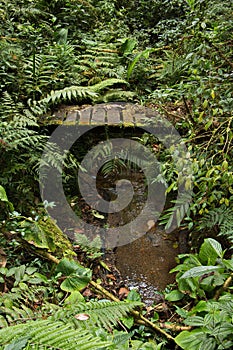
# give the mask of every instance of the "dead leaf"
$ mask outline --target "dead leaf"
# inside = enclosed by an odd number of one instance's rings
[[[84,230],[76,228],[74,231],[76,233],[84,233]]]
[[[89,319],[91,317],[87,314],[81,313],[74,316],[74,317],[79,320],[84,321]]]
[[[148,230],[148,231],[153,227],[155,226],[155,221],[153,220],[148,220],[147,224]]]
[[[90,289],[88,288],[86,288],[82,293],[82,294],[84,297],[88,297],[92,296],[92,293]]]
[[[126,298],[129,293],[129,290],[127,288],[123,287],[121,287],[118,294],[119,294],[119,298],[120,296],[121,298],[126,296]]]
[[[111,279],[112,280],[116,281],[116,277],[112,274],[107,274],[106,277]]]
[[[0,267],[5,267],[7,262],[7,255],[1,247],[0,249]]]

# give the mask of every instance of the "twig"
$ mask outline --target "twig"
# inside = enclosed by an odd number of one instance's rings
[[[195,122],[190,109],[187,103],[186,99],[184,95],[182,95],[182,99],[184,103],[185,108],[192,124],[195,125]]]
[[[173,324],[161,323],[160,322],[160,327],[163,328],[169,329],[176,332],[179,331],[190,330],[193,328],[190,326],[182,326]]]
[[[156,331],[162,334],[168,339],[174,341],[174,338],[169,334],[154,323],[149,320],[142,315],[137,311],[134,310],[130,312],[135,318],[140,320],[143,321],[144,324],[150,327]],[[120,302],[120,300],[111,293],[109,292],[104,288],[95,282],[94,281],[90,281],[90,284],[96,289],[113,301]]]
[[[226,291],[229,287],[232,281],[233,277],[233,272],[226,280],[221,288],[217,290],[215,294],[213,299],[217,301],[222,293],[222,292]]]

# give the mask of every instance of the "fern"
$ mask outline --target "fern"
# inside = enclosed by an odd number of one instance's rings
[[[224,205],[222,206],[211,210],[203,217],[202,222],[199,228],[200,229],[208,228],[212,228],[216,225],[219,229],[219,231],[218,235],[221,236],[225,237],[232,245],[233,243],[233,209],[229,208]]]
[[[97,327],[104,328],[108,330],[115,326],[121,317],[123,317],[134,308],[142,303],[135,302],[114,302],[104,301],[98,302],[79,303],[66,308],[62,308],[46,320],[26,321],[28,322],[4,328],[0,332],[0,343],[2,346],[0,349],[5,349],[6,346],[10,348],[15,348],[21,344],[21,349],[36,348],[51,349],[80,349],[78,350],[91,349],[107,348],[114,344],[110,341],[104,341],[99,336],[95,336]],[[85,316],[83,322],[80,316]]]
[[[83,251],[87,254],[87,258],[92,259],[98,258],[99,257],[103,255],[104,254],[100,251],[102,246],[100,237],[98,236],[96,236],[91,242],[90,239],[84,234],[75,233],[75,243],[79,245],[82,250]]]
[[[73,86],[67,87],[61,90],[51,91],[50,94],[39,102],[42,106],[45,103],[59,103],[66,100],[73,101],[82,101],[86,99],[89,99],[96,102],[97,101],[109,100],[109,97],[99,97],[99,94],[103,91],[105,91],[117,84],[129,84],[125,80],[113,78],[107,79],[101,82],[91,86],[87,87],[77,86]],[[131,97],[135,94],[129,91],[116,90],[111,92],[112,96],[115,92],[115,99],[124,96],[126,100]]]
[[[117,324],[120,319],[125,316],[136,307],[142,305],[141,303],[137,302],[119,302],[101,301],[97,302],[91,301],[87,303],[81,302],[77,305],[71,307],[67,309],[63,309],[59,310],[52,316],[53,320],[61,320],[65,321],[72,320],[76,327],[80,328],[85,328],[97,326],[97,327],[104,328],[108,330]],[[84,313],[87,315],[87,320],[83,321],[78,319],[78,315]]]
[[[121,63],[122,58],[119,54],[120,52],[116,44],[104,44],[100,42],[95,42],[94,45],[89,43],[87,48],[84,53],[79,56],[79,71],[83,77],[83,81],[87,82],[89,86],[93,81],[97,81],[98,78],[99,81],[104,80],[107,78],[116,78],[121,79],[125,71],[125,67]]]
[[[97,103],[105,102],[104,103],[115,101],[131,101],[135,98],[136,94],[135,92],[129,91],[125,91],[120,89],[116,89],[112,90],[112,89],[108,91],[103,95],[102,95],[95,100],[96,104]]]
[[[121,79],[111,78],[112,79],[107,79],[101,82],[90,87],[92,91],[99,93],[100,91],[108,89],[108,88],[114,86],[112,85],[119,84],[128,85],[128,84],[125,80]]]
[[[5,349],[6,346],[13,349],[20,343],[23,343],[21,349],[31,348],[37,345],[43,346],[43,349],[51,349],[74,350],[78,349],[80,350],[91,349],[95,350],[99,348],[106,348],[112,344],[111,342],[102,341],[99,337],[95,336],[88,330],[75,330],[71,323],[64,325],[63,321],[52,322],[49,320],[36,320],[38,321],[33,321],[23,324],[6,328],[0,331],[0,343],[4,345],[0,349]]]
[[[72,87],[67,87],[61,90],[51,91],[49,95],[44,99],[39,102],[42,103],[44,102],[47,103],[53,102],[51,103],[58,103],[65,100],[73,100],[78,101],[83,100],[88,98],[92,99],[96,97],[97,97],[97,93],[94,92],[90,89],[86,87],[74,86],[70,86]]]
[[[1,306],[0,314],[1,316],[0,324],[0,328],[3,327],[7,326],[9,324],[21,323],[25,320],[29,320],[29,319],[33,320],[35,317],[35,313],[29,308],[22,304],[21,307],[12,306],[11,308],[3,307]]]

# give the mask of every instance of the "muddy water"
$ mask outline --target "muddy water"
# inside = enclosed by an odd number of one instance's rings
[[[170,274],[169,271],[176,265],[175,258],[179,253],[179,248],[175,236],[166,236],[163,231],[155,228],[152,228],[149,232],[140,238],[129,244],[124,246],[118,247],[116,251],[116,265],[122,276],[122,277],[130,288],[138,289],[144,300],[149,304],[153,302],[155,298],[155,291],[164,289],[166,285],[174,282],[174,274]]]
[[[120,271],[122,278],[127,286],[131,288],[137,289],[140,293],[143,299],[148,305],[154,302],[156,297],[155,292],[164,289],[166,285],[174,282],[175,278],[174,274],[168,273],[176,264],[175,258],[180,253],[180,249],[178,241],[177,233],[166,235],[163,229],[159,228],[154,225],[148,232],[148,226],[140,227],[141,233],[139,238],[128,244],[116,247],[116,268]],[[108,219],[108,223],[110,227],[120,226],[127,222],[131,222],[140,212],[143,202],[143,198],[145,194],[145,187],[140,174],[134,172],[130,179],[136,190],[136,194],[129,207],[122,211],[117,213],[109,214]]]

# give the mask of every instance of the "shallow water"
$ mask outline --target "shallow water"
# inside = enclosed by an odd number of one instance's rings
[[[144,300],[145,301],[150,304],[156,299],[155,291],[164,289],[166,285],[174,282],[175,278],[174,274],[170,274],[169,272],[176,264],[175,258],[179,253],[179,248],[175,236],[165,236],[163,231],[154,227],[145,235],[131,243],[117,248],[116,251],[116,266],[120,272],[124,281],[126,281],[128,286],[132,288],[138,289]]]
[[[175,275],[168,272],[176,265],[175,258],[180,252],[177,233],[166,235],[163,229],[157,227],[151,219],[143,224],[143,220],[135,227],[134,241],[128,244],[116,247],[115,256],[116,266],[120,273],[125,284],[130,288],[138,289],[144,301],[148,304],[152,304],[156,299],[156,292],[164,289],[167,284],[172,284],[175,280]],[[141,173],[133,171],[130,175],[130,180],[135,190],[133,199],[128,207],[121,211],[116,213],[109,213],[107,222],[110,227],[124,227],[125,224],[133,221],[140,213],[145,202],[145,197],[147,190],[145,182]],[[148,223],[152,221],[152,227],[148,227]],[[160,210],[160,203],[157,201],[158,210]],[[99,187],[102,187],[103,181]],[[136,239],[136,237],[141,237]],[[106,187],[106,178],[105,185]]]

